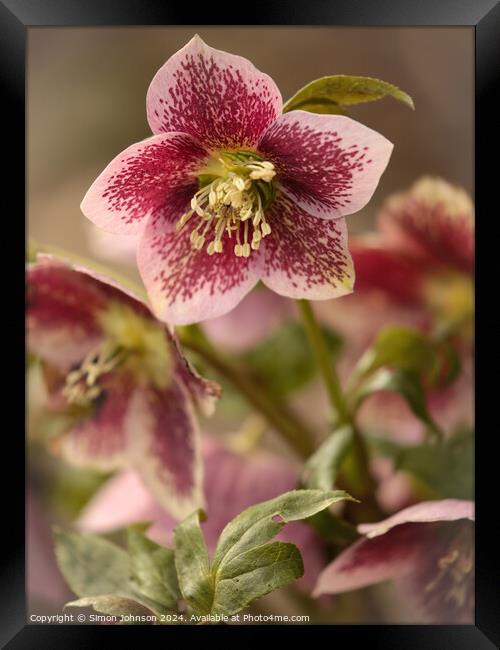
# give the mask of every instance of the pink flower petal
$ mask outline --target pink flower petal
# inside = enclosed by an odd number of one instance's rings
[[[95,494],[79,516],[77,524],[81,530],[98,533],[107,533],[141,521],[149,521],[154,523],[148,530],[148,536],[163,544],[169,543],[172,531],[177,522],[166,512],[160,507],[144,484],[139,474],[133,470],[124,470],[111,478]]]
[[[325,594],[334,594],[357,589],[373,584],[405,575],[414,569],[414,564],[420,552],[425,551],[426,544],[431,540],[430,533],[425,527],[417,527],[406,525],[394,529],[390,535],[372,539],[364,538],[359,540],[345,550],[321,572],[313,594],[315,597]]]
[[[454,267],[467,273],[472,273],[474,266],[474,209],[471,199],[463,189],[454,186],[439,178],[423,177],[407,191],[390,197],[383,206],[379,219],[379,226],[388,244],[410,253],[419,255],[436,264]]]
[[[96,319],[96,313],[108,303],[106,293],[90,278],[82,274],[76,273],[67,265],[44,257],[40,262],[29,266],[27,272],[27,322],[29,350],[44,359],[63,372],[68,370],[101,341],[101,330]]]
[[[199,435],[196,420],[186,390],[174,381],[166,390],[140,389],[136,390],[131,398],[125,425],[129,458],[131,462],[139,471],[143,480],[164,508],[180,519],[185,517],[195,509],[203,506],[201,453],[199,449]]]
[[[394,146],[380,134],[345,116],[313,114],[299,110],[284,114],[269,128],[259,144],[259,151],[276,166],[281,186],[286,193],[297,201],[302,208],[313,215],[328,219],[341,217],[359,211],[370,200],[387,165]]]
[[[171,193],[189,187],[192,195],[197,191],[196,175],[207,155],[206,151],[189,135],[182,133],[169,133],[155,136],[127,148],[112,161],[93,183],[82,201],[81,208],[84,214],[94,223],[105,230],[115,233],[133,235],[141,230],[146,217],[167,218],[171,215],[168,209]]]
[[[203,328],[213,343],[234,351],[243,351],[258,343],[273,333],[277,329],[289,318],[294,314],[292,302],[264,288],[257,288],[252,291],[229,313],[220,317],[203,322]]]
[[[87,222],[86,235],[87,245],[92,254],[99,259],[119,264],[125,266],[136,266],[136,254],[138,242],[137,236],[111,233],[94,226],[91,222]]]
[[[102,378],[99,382],[104,390],[91,415],[81,421],[70,430],[60,435],[54,442],[54,450],[66,460],[76,465],[95,469],[101,471],[110,471],[125,465],[127,460],[126,443],[124,432],[125,418],[132,389],[129,377],[115,373]]]
[[[453,499],[444,499],[446,500],[422,502],[411,506],[380,522],[367,524],[362,524],[358,527],[359,531],[371,538],[384,534],[396,526],[407,523],[446,521],[454,521],[460,519],[467,519],[474,520],[474,504],[472,501]]]
[[[170,219],[162,221],[150,220],[139,243],[138,264],[153,309],[158,319],[177,325],[189,324],[221,315],[231,310],[258,281],[261,258],[260,251],[254,251],[248,258],[236,257],[233,250],[234,241],[225,239],[223,252],[209,256],[205,249],[194,250],[190,241],[190,234],[197,224],[196,218],[192,218],[179,233],[171,231],[167,224]],[[171,218],[178,218],[188,210],[190,197],[180,196],[170,203]]]
[[[154,133],[177,131],[191,134],[207,147],[214,149],[225,147],[254,146],[268,126],[281,114],[282,100],[280,92],[272,79],[255,68],[252,63],[244,58],[208,47],[197,34],[189,43],[170,58],[155,75],[147,94],[147,112],[149,125]]]
[[[345,220],[323,220],[312,216],[293,203],[288,197],[281,195],[272,206],[267,217],[272,229],[271,235],[265,239],[265,250],[264,273],[262,279],[264,284],[281,295],[293,298],[306,298],[312,300],[322,300],[338,297],[352,292],[354,280],[354,271],[351,258],[347,247],[347,231]]]
[[[321,574],[314,592],[315,597],[327,593],[331,594],[356,589],[388,579],[400,579],[418,571],[418,567],[435,547],[441,550],[442,540],[436,533],[436,526],[440,523],[454,522],[460,519],[473,519],[473,502],[450,499],[440,501],[424,502],[411,506],[381,522],[358,526],[360,532],[367,535],[341,553]]]

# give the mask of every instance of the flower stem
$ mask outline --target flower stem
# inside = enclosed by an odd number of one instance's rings
[[[333,362],[322,331],[317,321],[310,303],[306,300],[297,300],[298,306],[303,318],[304,326],[320,372],[324,381],[332,407],[336,412],[336,429],[348,424],[352,427],[354,435],[353,440],[353,462],[352,469],[355,479],[355,491],[351,485],[346,485],[346,489],[362,501],[363,516],[370,520],[379,519],[382,514],[375,497],[376,484],[371,474],[369,466],[369,456],[363,436],[356,427],[345,397]]]
[[[345,424],[351,423],[351,417],[341,387],[336,371],[331,359],[331,354],[327,346],[322,332],[318,324],[311,306],[307,300],[298,300],[297,303],[303,318],[304,327],[308,336],[310,344],[313,350],[318,368],[323,378],[331,403],[337,414],[337,422],[339,427]]]
[[[276,404],[250,377],[220,355],[204,337],[200,337],[198,330],[194,337],[184,330],[179,330],[178,334],[183,347],[194,352],[214,370],[231,382],[253,407],[263,415],[271,426],[276,430],[296,453],[304,459],[309,457],[315,448],[314,436],[305,425],[282,404]]]

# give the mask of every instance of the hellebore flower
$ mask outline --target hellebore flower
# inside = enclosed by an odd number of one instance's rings
[[[367,344],[382,324],[397,321],[429,328],[433,323],[460,325],[463,339],[467,340],[473,308],[474,230],[474,210],[472,202],[464,190],[454,186],[439,178],[422,177],[408,191],[389,197],[380,211],[377,232],[350,238],[350,248],[356,269],[356,294],[343,299],[339,307],[334,303],[318,305],[319,312],[323,318],[347,330],[356,318],[356,309],[371,305],[371,311],[375,311],[376,323],[372,329],[370,319],[359,324],[361,345]],[[351,305],[355,313],[350,317]]]
[[[256,503],[270,499],[296,487],[299,473],[284,459],[264,450],[255,451],[248,455],[235,454],[213,440],[205,439],[203,444],[205,509],[208,517],[202,525],[209,550],[213,552],[223,527],[244,509]],[[139,476],[134,471],[125,471],[109,480],[96,494],[81,514],[78,523],[80,528],[89,532],[106,533],[138,521],[149,521],[153,523],[146,534],[158,543],[167,545],[171,543],[173,529],[177,522],[173,517],[166,513],[143,484]],[[301,522],[292,522],[285,527],[279,538],[295,543],[304,555],[305,574],[300,583],[310,590],[324,565],[322,546],[310,527]]]
[[[383,326],[397,324],[411,326],[427,331],[440,328],[452,332],[462,365],[462,372],[459,378],[447,388],[428,392],[430,413],[443,428],[448,429],[472,420],[472,400],[474,225],[474,210],[472,202],[464,190],[454,186],[439,178],[422,177],[407,191],[388,198],[378,217],[378,232],[351,238],[350,248],[356,270],[356,292],[339,303],[319,303],[316,307],[319,318],[345,335],[347,346],[340,373],[348,374],[355,362]],[[420,440],[421,427],[398,395],[381,393],[369,397],[360,411],[360,421],[368,424],[381,423],[385,432],[392,431],[412,442]],[[368,311],[371,318],[364,317]]]
[[[474,550],[473,546],[474,526],[474,502],[449,499],[444,501],[423,502],[405,509],[383,521],[373,524],[359,525],[359,531],[366,535],[341,553],[320,575],[313,595],[335,594],[360,588],[390,579],[394,580],[396,589],[412,608],[412,622],[441,623],[473,623],[474,603]]]
[[[73,425],[53,441],[55,450],[70,462],[104,471],[110,471],[128,464],[136,468],[160,502],[176,514],[183,514],[202,504],[201,469],[198,427],[193,408],[194,402],[209,415],[219,394],[219,386],[196,375],[183,358],[172,336],[163,323],[157,321],[142,302],[107,279],[82,268],[67,265],[48,256],[40,256],[36,263],[28,267],[28,302],[27,317],[29,350],[42,360],[49,381],[52,406],[72,416]]]
[[[133,145],[116,157],[93,183],[81,205],[83,213],[98,226],[116,234],[139,234],[138,266],[157,317],[173,324],[189,324],[228,313],[259,280],[283,296],[323,300],[351,292],[354,275],[348,248],[344,216],[362,208],[369,201],[388,162],[393,145],[376,132],[345,116],[312,114],[300,110],[282,114],[282,98],[274,81],[244,58],[213,49],[196,36],[185,47],[171,57],[156,74],[147,93],[147,117],[154,136]]]

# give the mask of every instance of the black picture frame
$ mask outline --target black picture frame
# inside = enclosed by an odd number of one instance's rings
[[[232,25],[441,26],[468,26],[475,30],[476,102],[475,178],[477,215],[476,312],[476,430],[476,626],[327,626],[321,631],[332,636],[333,643],[368,644],[372,648],[407,650],[414,648],[479,650],[500,646],[500,597],[495,513],[497,462],[494,450],[495,395],[499,383],[488,379],[499,321],[489,314],[493,293],[488,285],[498,277],[494,267],[495,253],[487,248],[499,239],[492,233],[497,221],[498,164],[495,159],[499,137],[496,120],[500,74],[500,5],[497,0],[335,0],[297,0],[245,3],[205,3],[199,6],[165,0],[0,0],[0,77],[4,115],[4,170],[2,174],[4,205],[4,275],[1,285],[8,294],[4,309],[3,351],[13,355],[5,358],[4,374],[8,370],[3,409],[14,416],[10,425],[3,422],[4,449],[3,504],[12,506],[12,515],[3,514],[3,567],[0,572],[0,644],[8,649],[43,648],[87,648],[110,643],[114,638],[132,644],[131,635],[140,634],[142,643],[149,642],[150,634],[160,642],[181,640],[185,634],[220,634],[224,639],[243,630],[238,627],[185,628],[60,626],[27,625],[25,619],[24,550],[24,441],[19,432],[16,401],[24,409],[24,378],[19,357],[24,348],[23,307],[25,229],[22,209],[25,205],[25,94],[24,80],[27,29],[36,26],[189,25],[193,24]],[[244,628],[244,638],[252,642],[262,631],[261,627]],[[291,629],[278,626],[264,629],[266,635],[282,634]],[[293,635],[312,629],[293,626]],[[10,208],[5,207],[6,198],[12,201]]]

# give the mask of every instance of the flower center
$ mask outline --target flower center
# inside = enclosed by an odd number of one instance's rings
[[[100,381],[105,374],[118,370],[131,374],[137,383],[143,385],[152,385],[161,390],[167,388],[171,380],[173,367],[169,344],[164,327],[144,314],[139,313],[129,305],[116,301],[111,301],[98,317],[103,332],[103,343],[89,353],[78,368],[68,373],[62,393],[69,403],[83,407],[88,407],[102,394],[103,390]]]
[[[425,586],[427,594],[439,589],[445,602],[451,603],[456,607],[463,608],[472,597],[473,585],[472,575],[474,567],[473,547],[470,531],[458,535],[448,548],[445,554],[437,560],[437,576]]]
[[[111,345],[108,341],[96,349],[90,352],[84,359],[80,367],[68,373],[62,393],[69,403],[83,407],[88,406],[98,398],[102,393],[102,389],[98,381],[101,377],[117,367],[123,362],[126,356],[126,351],[122,348]]]
[[[200,220],[191,233],[191,244],[195,250],[201,250],[205,245],[207,254],[222,253],[224,247],[223,238],[234,239],[233,248],[236,257],[249,257],[251,250],[258,250],[261,240],[271,233],[271,228],[265,217],[265,210],[274,198],[274,187],[272,182],[276,173],[273,163],[259,159],[253,152],[223,152],[213,167],[206,169],[217,173],[209,173],[198,177],[201,187],[191,200],[191,209],[180,218],[175,227],[179,232],[195,214]]]

